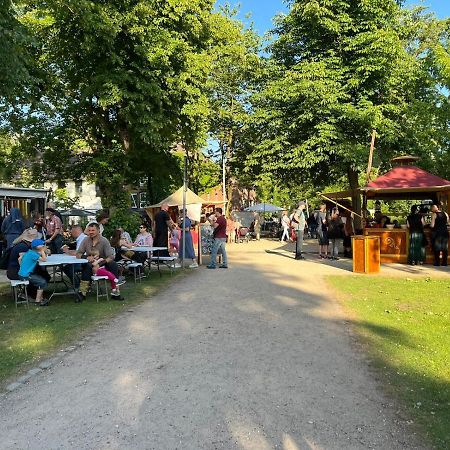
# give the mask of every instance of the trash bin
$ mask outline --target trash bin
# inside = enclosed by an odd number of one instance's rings
[[[380,238],[377,236],[362,236],[358,235],[352,237],[353,265],[353,272],[360,273],[378,273],[380,270]]]

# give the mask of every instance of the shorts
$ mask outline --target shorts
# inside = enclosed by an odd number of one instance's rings
[[[320,245],[329,245],[329,240],[327,231],[321,230],[317,230],[319,246]]]

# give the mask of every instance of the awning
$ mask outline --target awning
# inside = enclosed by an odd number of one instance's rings
[[[47,196],[49,191],[44,189],[19,188],[13,187],[8,187],[0,186],[0,198],[8,198],[15,199],[19,198],[28,199],[35,199],[40,198],[45,199]]]

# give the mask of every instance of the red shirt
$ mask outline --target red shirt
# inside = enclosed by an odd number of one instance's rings
[[[226,239],[227,237],[226,231],[227,223],[226,218],[222,215],[216,219],[216,224],[218,224],[218,225],[214,230],[213,234],[214,238],[222,238]]]

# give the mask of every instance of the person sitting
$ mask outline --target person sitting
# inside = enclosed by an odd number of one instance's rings
[[[126,261],[131,261],[131,260],[142,263],[145,261],[146,257],[145,253],[137,252],[130,249],[134,245],[126,239],[127,238],[122,237],[122,232],[120,228],[114,230],[113,234],[110,240],[110,243],[115,252],[115,261],[117,262],[125,260]]]
[[[104,226],[109,222],[109,213],[106,211],[100,211],[96,218],[99,225],[99,230],[101,235],[103,235],[104,230]]]
[[[21,254],[19,258],[20,268],[18,274],[21,280],[26,280],[37,289],[35,302],[41,306],[45,306],[48,304],[48,300],[44,299],[43,296],[44,289],[48,284],[46,279],[38,274],[34,273],[36,267],[39,261],[46,261],[47,257],[45,250],[45,242],[41,239],[34,239],[31,243],[31,248],[26,252]]]
[[[145,246],[152,247],[153,245],[153,238],[151,234],[148,230],[146,223],[142,223],[139,227],[139,233],[136,237],[135,241],[133,245],[136,246]]]
[[[88,255],[90,251],[94,248],[99,251],[99,256],[102,260],[101,265],[114,274],[116,278],[120,279],[119,274],[119,267],[114,260],[114,252],[108,240],[104,237],[100,235],[100,228],[98,222],[90,222],[86,228],[87,236],[82,242],[76,253],[77,258],[82,258],[83,255]],[[89,262],[82,265],[82,271],[79,295],[79,301],[84,301],[91,282],[91,277],[93,273],[93,265]],[[120,295],[111,294],[112,298],[118,300],[124,300]]]
[[[125,281],[119,283],[119,279],[113,274],[104,267],[100,266],[105,261],[98,255],[100,255],[99,251],[95,249],[91,249],[87,256],[88,261],[92,264],[92,270],[95,275],[100,276],[106,276],[110,282],[112,290],[111,295],[116,297],[119,296],[120,298],[120,291],[119,286],[125,283]]]
[[[22,253],[26,253],[31,247],[31,242],[36,239],[40,239],[42,235],[35,229],[31,228],[25,230],[13,243],[8,262],[6,275],[9,280],[20,280],[19,271],[20,267],[19,258]],[[44,278],[48,283],[50,280],[50,276],[46,270],[37,264],[34,271],[34,273]],[[31,298],[35,298],[37,290],[34,285],[30,285],[28,291]]]
[[[132,244],[132,239],[129,233],[122,228],[124,227],[119,227],[118,230],[120,230],[121,233],[120,238],[124,240],[124,242],[127,242],[128,244]]]
[[[62,249],[64,253],[72,256],[76,256],[76,253],[80,246],[82,242],[86,237],[86,235],[80,225],[72,225],[70,232],[71,238],[76,240],[67,245],[63,245]],[[68,264],[63,266],[63,271],[73,283],[75,289],[78,289],[80,285],[80,280],[75,274],[81,270],[81,264]]]

